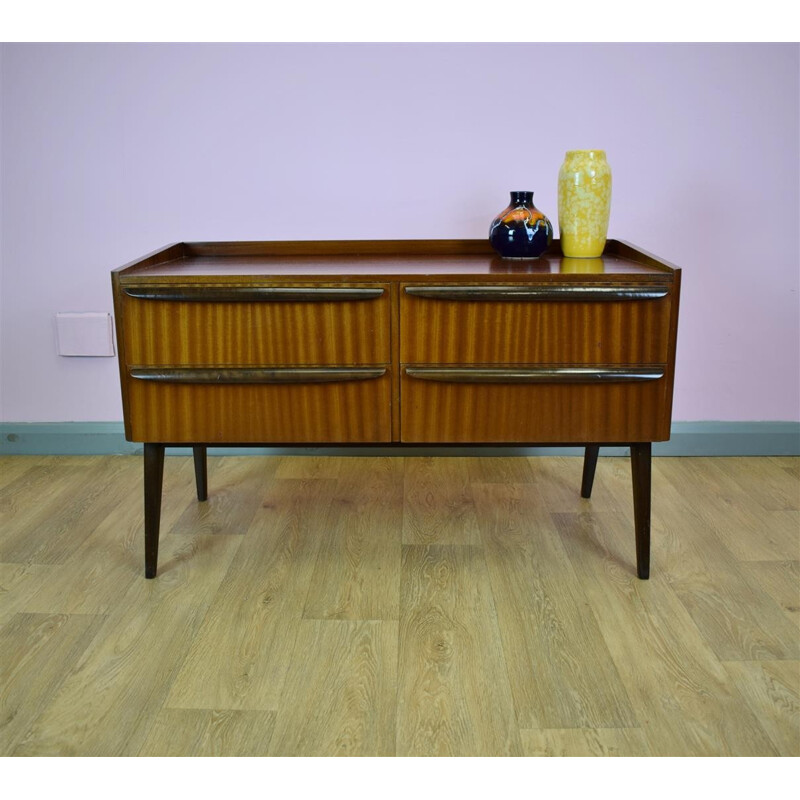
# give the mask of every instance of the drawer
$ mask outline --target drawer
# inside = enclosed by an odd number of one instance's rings
[[[350,443],[387,442],[391,440],[391,379],[389,371],[383,368],[349,370],[213,369],[132,369],[128,376],[130,420],[129,440],[173,443]]]
[[[545,370],[538,368],[462,368],[450,369],[405,367],[401,372],[401,441],[407,443],[561,443],[659,441],[669,439],[668,384],[663,367],[623,370],[572,368]]]
[[[670,285],[610,286],[532,285],[527,284],[482,286],[464,285],[429,286],[405,284],[401,292],[400,359],[405,364],[649,364],[666,362],[668,352],[671,291]]]
[[[389,287],[384,285],[355,285],[339,284],[335,287],[286,285],[269,287],[202,284],[186,285],[126,286],[121,290],[125,357],[127,365],[272,365],[385,364],[390,361],[390,338]]]

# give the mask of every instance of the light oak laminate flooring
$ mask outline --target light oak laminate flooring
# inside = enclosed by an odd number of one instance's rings
[[[562,457],[327,457],[322,456],[209,457],[209,502],[196,502],[191,458],[166,458],[158,579],[144,580],[140,457],[0,457],[0,755],[159,756],[585,756],[799,756],[800,737],[800,458],[654,459],[651,581],[636,579],[629,462],[625,459],[600,457],[592,500],[580,499],[582,459]]]

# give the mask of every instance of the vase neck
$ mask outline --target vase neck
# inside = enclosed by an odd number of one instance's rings
[[[533,205],[533,191],[510,191],[511,205]]]
[[[604,150],[572,150],[566,152],[566,159],[578,158],[582,158],[599,161],[606,161],[606,154]]]

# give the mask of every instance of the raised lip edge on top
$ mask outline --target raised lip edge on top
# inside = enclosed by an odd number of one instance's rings
[[[476,255],[495,256],[486,239],[376,240],[313,240],[182,242],[167,245],[112,270],[112,274],[122,278],[126,271],[154,267],[193,256],[258,255],[291,256],[345,256],[349,254],[361,256],[402,256],[423,255],[440,256]],[[608,239],[603,255],[620,257],[664,273],[680,272],[679,267],[625,240]],[[560,257],[559,239],[555,239],[545,256]]]

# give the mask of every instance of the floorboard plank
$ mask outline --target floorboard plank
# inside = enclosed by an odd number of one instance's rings
[[[476,525],[474,508],[469,488],[468,459],[457,457],[436,459],[429,457],[406,457],[405,463],[403,530],[402,539],[403,544],[423,545],[428,544],[452,544],[475,545],[480,544],[480,536]]]
[[[52,615],[19,613],[10,619],[0,632],[0,674],[2,678],[2,699],[0,703],[0,755],[10,755],[64,680],[66,673],[82,655],[97,633],[103,621],[102,617],[70,615]]]
[[[18,564],[14,563],[8,564],[0,563],[0,626],[6,622],[17,613],[23,611],[32,611],[31,604],[31,598],[37,595],[43,588],[58,580],[63,567],[56,565]],[[48,608],[44,613],[50,613],[53,609]]]
[[[337,482],[329,519],[326,523],[327,533],[320,547],[305,606],[304,617],[323,619],[372,619],[395,620],[399,619],[400,557],[403,505],[403,458],[349,458],[343,463],[341,477]]]
[[[521,730],[524,754],[529,757],[647,757],[651,756],[651,751],[642,730],[638,728],[604,729],[571,728],[567,729]]]
[[[124,756],[138,753],[163,703],[178,667],[182,662],[209,604],[239,545],[239,538],[203,535],[196,537],[165,537],[158,579],[135,581],[121,603],[110,613],[75,667],[69,670],[57,693],[22,739],[13,754],[19,756]]]
[[[638,723],[621,680],[593,615],[591,606],[571,565],[550,515],[538,507],[536,495],[527,486],[475,485],[473,489],[492,587],[496,603],[517,718],[522,728],[563,728],[636,727]]]
[[[655,572],[648,581],[639,580],[633,571],[619,563],[617,539],[627,530],[626,520],[609,513],[592,515],[553,515],[576,572],[653,753],[666,756],[776,755],[775,748],[753,714],[745,707],[713,651],[674,592],[665,575]],[[585,539],[593,542],[591,550],[582,545]]]
[[[728,528],[720,529],[704,517],[705,502],[686,504],[691,491],[707,500],[712,491],[700,482],[701,474],[691,465],[672,464],[687,459],[663,459],[670,464],[661,465],[661,470],[668,480],[658,485],[659,500],[653,521],[654,551],[659,559],[656,563],[720,660],[739,660],[800,659],[800,645],[795,628],[775,601],[753,581],[725,545],[728,530],[737,523],[728,520]]]
[[[800,628],[800,561],[762,562],[745,562],[740,565],[743,571],[748,577],[749,582],[755,583],[773,599],[782,609],[788,618]]]
[[[397,622],[339,620],[302,620],[293,654],[294,669],[289,672],[277,712],[275,729],[270,746],[270,756],[391,756],[395,754],[395,718],[397,651]]]
[[[148,757],[263,757],[267,755],[275,721],[274,712],[191,709],[163,709],[158,715],[138,755]]]
[[[32,469],[38,469],[45,465],[47,460],[53,461],[56,457],[34,456],[15,456],[0,456],[0,507],[2,507],[2,501],[3,493],[10,484],[18,483],[23,476]]]
[[[248,529],[262,501],[265,485],[271,481],[280,464],[280,457],[253,458],[240,456],[208,457],[208,500],[198,503],[193,485],[184,511],[181,516],[167,527],[162,524],[162,529],[172,534],[193,534],[243,535]]]
[[[770,661],[766,662],[724,662],[724,666],[750,709],[758,718],[781,756],[800,757],[800,663],[795,661]]]
[[[521,747],[488,575],[481,548],[455,545],[408,546],[403,547],[398,688],[397,754],[405,756],[492,756],[521,754]]]
[[[257,710],[270,711],[278,708],[287,674],[292,665],[292,654],[318,551],[326,532],[325,525],[335,486],[335,481],[280,479],[270,486],[213,603],[166,701],[166,706],[172,708]]]
[[[24,605],[26,611],[41,613],[88,614],[106,614],[119,605],[133,584],[141,580],[144,573],[144,511],[141,493],[141,457],[128,457],[128,470],[121,473],[118,479],[140,491],[128,491],[110,512],[84,540],[77,542],[73,550],[53,572],[52,579],[41,583],[39,589]],[[161,517],[161,542],[166,541],[165,533],[188,504],[196,503],[193,493],[193,470],[191,458],[177,457],[167,459],[164,477],[164,492]]]
[[[737,560],[749,561],[800,560],[800,515],[797,508],[784,508],[782,502],[773,502],[769,489],[760,473],[756,472],[749,491],[744,488],[748,476],[735,476],[729,464],[727,471],[719,468],[717,459],[658,459],[660,474],[666,481],[661,483],[662,500],[674,497],[692,497],[702,493],[703,502],[693,504],[694,513]],[[763,467],[759,458],[750,460]],[[673,486],[676,493],[667,494]],[[781,470],[773,470],[776,476]]]

